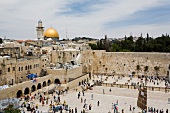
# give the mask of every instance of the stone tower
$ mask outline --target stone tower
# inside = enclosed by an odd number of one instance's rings
[[[37,29],[36,28],[37,34],[37,39],[44,39],[43,35],[44,31],[44,27],[42,27],[42,21],[40,19],[38,22],[38,27],[36,27]]]

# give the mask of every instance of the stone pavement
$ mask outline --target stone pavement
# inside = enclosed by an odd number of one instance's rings
[[[77,107],[78,113],[81,113],[81,110],[83,110],[83,103],[81,103],[81,97],[84,99],[82,100],[86,99],[86,102],[89,106],[90,103],[92,106],[92,110],[86,112],[89,113],[108,113],[108,112],[110,109],[111,113],[115,113],[114,112],[112,108],[112,103],[115,104],[118,100],[118,108],[120,113],[121,113],[122,109],[124,109],[124,113],[132,113],[132,110],[131,112],[129,111],[130,105],[133,107],[135,107],[135,109],[134,113],[137,113],[141,111],[137,106],[138,89],[131,89],[121,88],[111,87],[97,86],[93,87],[93,90],[89,90],[85,91],[85,96],[83,96],[82,97],[82,92],[80,97],[78,100],[78,92],[82,90],[80,86],[77,87],[68,91],[68,94],[60,95],[61,101],[62,104],[64,101],[64,99],[70,108],[75,110],[75,107]],[[170,104],[168,104],[168,98],[170,98],[170,92],[168,93],[166,93],[158,91],[148,91],[148,107],[154,107],[158,109],[165,109],[169,108],[169,112],[170,110]],[[118,76],[110,77],[108,77],[107,81],[105,81],[106,77],[107,76],[102,76],[102,81],[104,81],[106,83],[113,83],[113,81],[117,81],[118,84],[125,84],[131,78],[127,77],[124,77],[120,79],[118,79]],[[39,100],[35,100],[34,103],[34,107],[37,103],[39,106],[39,111],[42,111],[42,113],[48,113],[50,101],[53,100],[53,96],[51,94],[49,95],[45,95],[45,97],[49,97],[48,105],[42,106],[43,105],[39,103]],[[149,86],[155,86],[164,87],[164,81],[157,85],[153,85],[153,83],[148,83]],[[141,80],[137,78],[132,78],[132,80],[128,83],[129,85],[133,82],[138,82]],[[94,80],[101,80],[101,76],[94,76]],[[97,102],[100,101],[100,105],[98,106],[97,107]],[[42,90],[46,90],[49,89],[47,86],[46,88]],[[90,80],[90,84],[94,83],[92,82],[94,81]],[[93,99],[92,101],[91,96],[93,93]],[[75,89],[79,89],[78,90],[76,93]],[[103,93],[103,89],[105,93],[104,95]],[[56,93],[54,93],[56,97],[57,97]],[[53,85],[49,87],[54,87]],[[31,112],[27,112],[25,113],[29,113]],[[65,111],[62,112],[65,113]],[[111,88],[111,93],[110,91]]]
[[[102,81],[104,81],[104,83],[111,83],[116,82],[116,84],[123,84],[128,83],[126,84],[131,85],[131,83],[136,83],[137,85],[138,81],[140,84],[141,82],[145,83],[145,79],[142,80],[137,78],[132,78],[132,80],[130,80],[130,77],[124,76],[126,77],[114,76],[115,77],[109,76],[110,77],[107,76],[101,76],[100,74],[97,78],[97,75],[94,75],[94,79],[92,76],[92,79],[96,80],[100,80],[101,82],[101,77],[102,77]],[[165,87],[165,81],[158,81],[159,84],[157,85],[156,79],[155,81],[155,86],[153,82],[147,82],[147,86],[158,87]],[[106,78],[107,77],[107,81],[105,80]],[[120,77],[120,79],[117,78]],[[129,83],[128,81],[129,79]]]
[[[137,105],[137,102],[138,90],[131,89],[117,88],[113,87],[111,88],[111,92],[109,91],[110,89],[109,87],[97,86],[92,90],[89,90],[85,91],[85,96],[82,96],[82,92],[80,98],[83,97],[81,98],[88,100],[85,102],[89,105],[90,103],[92,106],[92,110],[87,112],[90,113],[108,113],[109,110],[113,113],[112,107],[112,103],[116,103],[118,99],[118,108],[120,113],[121,113],[121,110],[124,109],[124,113],[133,113],[129,111],[129,107],[131,104],[131,106],[136,108],[134,113],[137,113],[141,111],[136,105]],[[153,107],[160,109],[165,109],[169,108],[170,111],[170,104],[168,104],[168,98],[170,98],[170,94],[168,93],[159,92],[155,91],[156,92],[148,91],[148,106]],[[82,89],[79,86],[77,92],[74,90],[73,89],[68,92],[69,93],[64,95],[59,96],[61,97],[61,102],[63,103],[64,101],[64,99],[71,109],[77,107],[78,111],[78,113],[81,113],[81,111],[83,108],[83,104],[79,98],[78,100],[78,91]],[[36,106],[37,102],[39,105],[39,110],[43,112],[41,113],[48,113],[49,105],[42,106],[39,102],[39,100],[35,100],[34,102]],[[50,100],[53,99],[52,95],[49,95],[50,99],[49,102],[50,104]],[[100,102],[99,108],[97,105],[97,101],[101,101]],[[91,94],[93,94],[93,100],[91,100]],[[103,88],[105,93],[104,95],[103,93]],[[65,112],[66,111],[62,112],[65,113]],[[31,112],[26,112],[29,113]]]

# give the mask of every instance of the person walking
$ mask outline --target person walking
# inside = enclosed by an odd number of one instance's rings
[[[83,103],[83,98],[81,96],[81,103]]]
[[[98,107],[100,102],[98,100],[97,105]]]
[[[91,100],[93,100],[93,94],[91,94]]]
[[[112,102],[112,109],[114,109],[114,104]]]
[[[90,111],[92,107],[92,106],[90,103],[89,108]]]
[[[131,106],[130,104],[130,111],[132,111]]]
[[[75,113],[77,113],[77,106],[75,109]]]
[[[80,96],[80,91],[78,94],[78,100]]]
[[[122,113],[124,113],[124,109],[122,109]]]
[[[168,109],[166,109],[166,113],[168,113]]]
[[[82,93],[84,97],[84,91],[82,89]]]
[[[86,103],[86,99],[84,99],[84,103]]]

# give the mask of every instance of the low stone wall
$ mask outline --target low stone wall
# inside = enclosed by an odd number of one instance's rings
[[[79,86],[79,82],[81,85],[83,80],[83,82],[86,81],[86,83],[89,79],[89,74],[87,74],[83,76],[72,81],[67,84],[67,86],[70,90],[71,89],[75,87]]]

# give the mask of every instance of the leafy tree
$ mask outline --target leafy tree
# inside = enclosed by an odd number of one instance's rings
[[[127,37],[125,36],[123,40],[116,40],[118,39],[111,40],[107,40],[107,38],[99,40],[97,43],[97,48],[96,45],[90,45],[92,49],[105,50],[109,52],[170,52],[170,38],[168,34],[160,36],[161,37],[151,38],[148,33],[145,39],[142,35],[135,41],[133,40],[137,37],[129,36],[131,37]]]
[[[144,72],[146,73],[148,71],[149,67],[147,66],[144,67]]]
[[[144,68],[145,73],[147,70],[148,72],[148,68],[150,67],[146,66]]]
[[[0,45],[2,43],[2,39],[0,37]]]
[[[120,45],[119,47],[117,44],[112,44],[112,52],[117,52],[121,51]]]
[[[10,105],[5,109],[4,113],[20,113],[22,112],[18,109],[13,108],[13,107],[14,106]]]
[[[90,45],[91,49],[96,50],[98,49],[98,46],[95,44],[91,44],[90,42],[89,47]]]

